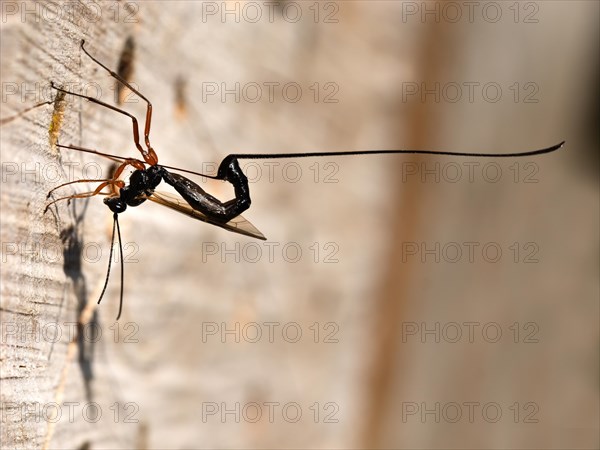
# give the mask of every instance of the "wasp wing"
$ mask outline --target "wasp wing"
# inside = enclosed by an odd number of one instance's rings
[[[172,209],[195,219],[212,224],[230,231],[263,240],[267,238],[251,223],[241,215],[238,216],[225,223],[212,219],[201,212],[193,209],[187,202],[181,198],[164,192],[155,192],[152,195],[148,196],[147,199]]]

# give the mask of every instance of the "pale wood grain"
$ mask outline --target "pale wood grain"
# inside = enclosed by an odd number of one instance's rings
[[[251,183],[253,206],[245,215],[268,237],[268,246],[192,220],[152,204],[132,208],[120,217],[127,258],[124,314],[118,324],[114,320],[118,306],[118,266],[100,307],[95,304],[104,282],[112,222],[110,212],[99,198],[63,204],[43,215],[47,192],[70,176],[110,173],[108,160],[52,147],[48,136],[54,106],[45,105],[2,127],[2,270],[1,445],[8,448],[198,448],[525,447],[548,447],[560,441],[592,447],[597,387],[593,369],[578,369],[597,351],[596,304],[591,300],[598,287],[590,250],[597,247],[597,189],[575,169],[573,152],[538,160],[541,182],[535,185],[478,182],[438,183],[401,180],[406,163],[436,163],[430,159],[383,157],[315,160],[246,167],[262,175]],[[577,36],[545,42],[565,10],[547,9],[540,27],[403,23],[401,2],[338,2],[337,23],[313,23],[309,2],[302,3],[305,17],[298,25],[283,20],[236,23],[202,15],[207,2],[86,2],[88,11],[54,20],[13,14],[2,26],[2,85],[39,92],[52,81],[76,90],[101,91],[103,100],[114,104],[114,81],[80,52],[79,41],[85,37],[88,50],[114,71],[128,39],[135,43],[130,78],[154,104],[151,139],[162,163],[208,171],[228,153],[422,147],[481,152],[526,149],[573,137],[570,110],[582,110],[565,83],[588,54]],[[545,339],[532,350],[522,345],[427,345],[402,341],[402,322],[471,321],[538,322]],[[540,425],[524,428],[507,420],[492,430],[486,424],[402,423],[403,401],[498,401],[506,408],[513,402],[531,400],[544,407]],[[532,79],[544,87],[540,105],[404,101],[401,95],[403,81],[498,80],[504,86]],[[65,107],[59,141],[137,158],[128,118],[80,99],[69,98]],[[487,263],[425,264],[403,258],[402,245],[408,241],[427,242],[500,241],[504,249],[514,241],[537,241],[544,253],[540,264]],[[240,84],[297,82],[303,89],[302,101],[234,101],[213,96],[202,99],[203,87]],[[3,119],[47,97],[10,95],[1,102]],[[313,83],[335,82],[339,103],[314,102]],[[242,333],[240,341],[211,331],[237,328],[251,333],[260,327],[264,336],[256,343]],[[300,404],[303,418],[297,422],[282,418],[282,405]],[[143,120],[146,106],[126,94],[124,107]],[[202,181],[205,189],[225,199],[232,194],[226,185]],[[213,407],[233,409],[240,407],[240,421],[233,415],[202,415]],[[572,57],[572,63],[555,68],[553,51]],[[577,439],[555,425],[562,423],[585,430]],[[254,403],[262,406],[261,420],[249,420]],[[52,413],[55,402],[63,414],[59,420],[36,412]],[[86,416],[96,404],[103,414],[99,421]],[[278,404],[273,424],[269,421],[267,404]],[[268,322],[277,324],[273,342],[268,341]],[[24,2],[28,9],[42,12],[43,3]],[[576,229],[579,239],[563,240],[565,232]],[[304,333],[297,343],[290,342],[295,327]],[[586,29],[585,15],[569,9]],[[324,423],[324,416],[334,410],[335,423]],[[526,58],[546,46],[540,60]],[[54,343],[49,336],[58,327],[62,336]],[[324,182],[332,167],[336,170],[333,183]],[[337,342],[324,342],[331,329]],[[574,291],[582,303],[570,301]],[[297,248],[303,255],[292,263]],[[289,180],[300,169],[299,181]],[[318,323],[318,343],[312,325]]]

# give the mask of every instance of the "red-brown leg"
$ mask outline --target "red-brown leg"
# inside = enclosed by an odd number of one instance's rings
[[[114,78],[140,97],[147,103],[147,107],[144,131],[145,144],[148,150],[147,155],[143,157],[147,163],[151,165],[156,165],[158,162],[158,158],[150,143],[149,137],[151,125],[152,113],[152,106],[151,102],[128,82],[116,73],[103,64],[89,53],[84,47],[85,41],[81,40],[81,48],[89,58],[104,69]]]
[[[86,99],[87,100],[112,110],[129,117],[132,121],[133,129],[133,135],[134,143],[136,147],[141,154],[145,161],[152,165],[150,161],[153,161],[153,158],[147,150],[143,149],[139,141],[139,126],[136,117],[126,111],[89,96],[84,95],[63,89],[58,87],[51,82],[51,87],[61,92]]]
[[[48,208],[59,201],[63,200],[67,200],[79,198],[86,198],[91,197],[97,195],[109,195],[101,192],[105,187],[116,183],[117,182],[122,182],[119,180],[115,181],[111,180],[102,183],[93,191],[73,195],[59,198],[54,200],[46,205],[44,212],[47,212]]]

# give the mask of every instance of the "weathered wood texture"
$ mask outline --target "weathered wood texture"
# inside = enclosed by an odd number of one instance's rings
[[[53,147],[49,136],[55,105],[42,106],[0,127],[2,166],[2,240],[1,443],[3,448],[275,448],[598,447],[598,198],[597,173],[582,171],[598,141],[588,141],[581,124],[592,79],[577,84],[588,60],[597,60],[598,3],[540,2],[535,24],[524,22],[525,8],[516,24],[508,4],[502,6],[503,20],[493,24],[478,15],[457,23],[405,14],[421,2],[225,2],[106,2],[76,3],[2,2],[2,118],[54,96],[49,81],[115,103],[115,82],[78,49],[84,37],[89,51],[115,71],[128,42],[129,77],[154,104],[151,139],[162,163],[208,172],[228,153],[394,148],[439,148],[478,152],[517,151],[568,140],[567,150],[533,160],[496,162],[503,176],[493,183],[481,169],[487,161],[399,157],[329,158],[243,165],[251,179],[253,206],[245,215],[267,235],[268,243],[257,243],[149,204],[129,210],[120,217],[126,262],[125,309],[118,324],[118,264],[100,308],[95,305],[104,281],[113,220],[100,198],[62,203],[43,215],[47,191],[66,180],[109,176],[109,160]],[[67,96],[59,134],[60,141],[136,158],[129,119],[111,110]],[[464,88],[461,101],[406,95],[408,86],[457,83]],[[464,403],[499,404],[503,418],[491,424],[478,408],[471,423]],[[464,336],[453,344],[451,334],[421,338],[420,331],[458,323]],[[124,91],[122,107],[143,119],[146,105]],[[502,340],[492,345],[481,336],[483,325],[491,323],[503,330]],[[483,99],[481,86],[492,81],[503,88],[498,102]],[[490,242],[504,253],[497,263],[486,261],[481,249]],[[222,183],[201,182],[207,190],[224,199],[232,194]],[[415,407],[440,410],[440,417],[405,414]],[[444,404],[461,404],[463,416],[456,424]],[[64,195],[93,188],[92,183],[63,188]],[[479,83],[473,103],[467,99],[469,82]],[[477,322],[472,344],[464,322]],[[464,243],[476,243],[473,263]],[[522,101],[535,88],[537,104]],[[523,263],[533,248],[537,264]],[[525,423],[523,418],[533,411],[537,423]],[[420,246],[441,251],[427,257]],[[523,342],[532,329],[537,343]],[[536,183],[523,182],[533,170]],[[453,263],[457,246],[464,255]],[[475,168],[470,182],[467,163]],[[425,167],[439,175],[422,175]],[[405,334],[416,324],[417,335]],[[457,166],[461,177],[451,182]]]

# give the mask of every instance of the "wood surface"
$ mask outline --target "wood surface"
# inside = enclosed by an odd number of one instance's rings
[[[480,152],[508,152],[548,146],[565,139],[568,146],[559,153],[521,161],[496,161],[503,175],[496,183],[485,179],[479,169],[488,161],[406,156],[331,158],[248,163],[253,205],[244,215],[267,236],[267,244],[212,227],[151,203],[126,211],[120,218],[125,254],[125,304],[122,319],[115,323],[119,294],[119,266],[113,265],[109,286],[100,306],[96,306],[106,275],[113,217],[99,197],[59,203],[44,214],[47,193],[57,185],[81,177],[110,177],[111,160],[55,147],[57,141],[138,159],[128,117],[73,96],[28,112],[0,126],[2,167],[1,374],[1,448],[598,448],[598,171],[588,170],[598,143],[585,126],[598,55],[597,2],[538,2],[537,23],[524,23],[525,8],[516,24],[506,2],[500,23],[418,19],[406,11],[421,2],[278,2],[262,9],[262,18],[253,23],[253,2],[97,2],[67,3],[2,1],[1,46],[2,120],[37,103],[56,99],[50,82],[124,108],[143,121],[146,105],[112,79],[80,51],[81,38],[92,55],[133,82],[154,104],[151,139],[161,163],[209,173],[229,153],[266,153],[394,148],[420,148]],[[452,101],[405,96],[406,83],[498,83],[504,90],[500,101]],[[474,342],[433,341],[406,334],[407,326],[438,327],[469,322],[498,325],[505,334],[495,345],[476,334]],[[495,424],[476,415],[473,422],[406,415],[407,407],[453,403],[498,403],[504,415]],[[465,241],[500,246],[504,256],[493,264],[476,252],[474,262],[407,255],[407,245],[465,249]],[[476,164],[475,180],[406,176],[406,170],[437,167],[446,170]],[[521,97],[527,82],[536,83],[538,103],[515,102],[510,86],[518,82]],[[228,185],[193,178],[208,191],[225,200],[233,194]],[[297,103],[289,100],[278,87],[292,83],[303,91]],[[210,89],[234,88],[240,82],[241,97],[210,95]],[[64,187],[62,196],[93,189],[92,183]],[[240,8],[240,22],[220,16],[223,8]],[[525,264],[523,254],[536,248],[536,263]],[[525,343],[522,335],[533,330],[537,342]],[[537,183],[523,182],[533,166]],[[297,23],[289,20],[298,8],[304,14]],[[523,420],[537,406],[534,424]],[[268,85],[277,87],[273,101],[268,98]],[[515,344],[511,325],[521,332]],[[263,95],[254,103],[256,85]],[[517,260],[510,246],[517,242]]]

